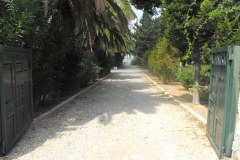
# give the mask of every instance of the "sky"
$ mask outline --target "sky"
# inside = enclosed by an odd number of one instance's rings
[[[141,10],[136,9],[134,6],[131,6],[137,17],[136,19],[131,22],[130,27],[130,29],[133,33],[133,28],[132,27],[136,22],[140,20],[143,14],[143,11]]]
[[[136,9],[134,6],[131,6],[136,15],[138,20],[140,20],[141,16],[142,18],[143,12],[144,11]]]

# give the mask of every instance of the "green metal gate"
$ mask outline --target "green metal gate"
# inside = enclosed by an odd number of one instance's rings
[[[8,152],[13,146],[19,138],[24,132],[32,121],[33,117],[32,110],[33,112],[32,97],[32,67],[31,62],[32,56],[30,50],[9,47],[0,45],[0,88],[1,92],[0,97],[1,101],[0,108],[0,143],[0,153],[4,154]]]
[[[236,121],[237,101],[239,93],[238,85],[239,81],[239,75],[240,67],[239,69],[240,57],[240,46],[229,46],[223,48],[217,49],[213,52],[212,73],[210,85],[210,90],[208,110],[207,135],[209,139],[219,158],[227,157],[231,157],[232,151],[232,146]]]

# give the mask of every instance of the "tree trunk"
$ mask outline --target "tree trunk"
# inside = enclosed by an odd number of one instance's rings
[[[200,100],[199,89],[200,73],[200,67],[201,69],[200,62],[200,56],[196,56],[198,57],[194,58],[195,71],[194,84],[193,99],[193,104],[200,104]]]

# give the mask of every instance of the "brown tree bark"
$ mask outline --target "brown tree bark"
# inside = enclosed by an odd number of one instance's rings
[[[200,99],[199,88],[200,76],[201,64],[200,59],[200,55],[199,51],[196,51],[195,54],[194,63],[195,69],[194,84],[193,99],[193,104],[200,104]]]

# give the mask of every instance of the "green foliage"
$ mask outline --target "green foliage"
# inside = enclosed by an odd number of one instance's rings
[[[121,52],[118,52],[114,53],[114,66],[121,67],[123,63],[123,60],[125,55]]]
[[[202,102],[207,103],[208,103],[209,95],[209,87],[207,86],[200,86],[199,89],[199,95]],[[188,88],[188,91],[191,93],[193,93],[194,88],[193,90],[193,88]]]
[[[214,42],[213,40],[214,47],[221,47],[227,45],[240,45],[240,25],[239,27],[240,19],[240,2],[224,1],[224,2],[218,5],[218,9],[217,7],[214,12],[211,13],[212,22],[213,20],[215,23],[216,28],[213,38],[214,36]]]
[[[153,19],[148,13],[144,12],[142,19],[140,21],[140,25],[136,25],[136,30],[133,36],[135,40],[135,49],[134,54],[139,57],[142,58],[147,50],[152,50],[158,40],[159,39],[160,39],[162,35],[161,28],[159,23],[160,23],[158,19]]]
[[[213,0],[201,0],[197,1],[185,0],[164,0],[156,2],[157,1],[138,1],[132,0],[131,2],[139,8],[151,8],[155,5],[161,6],[161,15],[158,19],[157,17],[159,29],[159,38],[166,37],[169,41],[170,44],[179,50],[178,56],[184,65],[192,64],[196,67],[179,68],[177,75],[179,80],[187,87],[192,87],[194,81],[196,85],[194,88],[196,94],[198,89],[197,81],[202,85],[207,85],[209,82],[209,66],[203,66],[210,64],[211,53],[213,49],[229,45],[240,45],[240,2],[228,0],[221,1]],[[149,41],[149,37],[151,37],[147,31],[151,30],[151,25],[143,25],[137,27],[136,36],[136,51],[140,58],[144,57],[144,53],[148,50],[152,50],[151,46],[147,45]],[[198,98],[194,95],[194,102],[198,103]],[[156,42],[152,41],[150,44],[154,46]],[[199,90],[201,93],[201,88]]]
[[[124,45],[124,40],[129,34],[127,14],[129,19],[133,19],[134,15],[128,1],[122,0],[120,7],[115,1],[107,0],[101,10],[98,10],[99,5],[95,5],[94,0],[90,1],[74,1],[76,2],[62,0],[52,1],[48,1],[48,7],[44,15],[44,2],[37,0],[5,0],[0,2],[0,44],[31,48],[33,52],[33,83],[34,101],[43,105],[45,101],[56,97],[60,97],[71,90],[75,90],[87,85],[95,80],[100,74],[103,75],[110,72],[111,63],[109,53],[111,49],[120,50]],[[122,11],[121,7],[128,10]]]
[[[132,36],[133,35],[129,36],[125,38],[124,37],[125,47],[123,50],[124,53],[130,54],[134,53],[135,49],[135,42],[132,37]]]
[[[188,89],[188,88],[192,88],[193,87],[194,79],[194,66],[190,65],[189,65],[185,67],[180,67],[178,68],[177,77],[176,77],[178,81],[180,81],[183,85],[184,87]]]
[[[165,39],[167,38],[162,38],[156,45],[156,48],[151,51],[149,56],[148,63],[148,68],[153,72],[161,79],[166,82],[173,80],[175,76],[175,72],[179,61],[175,56],[177,53],[178,52],[177,49],[170,45],[169,40]]]
[[[142,59],[138,57],[134,57],[131,62],[132,65],[137,65],[142,66]]]
[[[99,74],[102,69],[102,68],[94,63],[94,58],[92,54],[89,53],[85,53],[80,56],[82,56],[81,58],[81,62],[79,64],[80,69],[77,74],[77,76],[79,80],[82,85],[83,86],[84,86],[90,82],[95,81]]]
[[[132,20],[133,20],[137,17],[136,16],[133,10],[132,9],[130,4],[128,0],[116,0],[117,4],[118,4],[125,14],[129,21]]]
[[[13,46],[20,46],[20,47],[24,46],[24,39],[25,37],[30,35],[32,28],[32,26],[35,21],[35,17],[37,12],[39,12],[39,2],[36,0],[29,1],[27,0],[18,1],[14,0],[5,0],[0,2],[0,44],[4,44]]]
[[[208,86],[210,83],[211,69],[210,65],[201,65],[201,69],[200,74],[201,75],[200,78],[200,84],[204,86]]]
[[[130,0],[133,5],[139,9],[143,10],[149,13],[149,14],[153,14],[155,13],[155,9],[160,7],[162,4],[161,0],[146,0],[148,1],[144,0]]]
[[[240,29],[239,24],[240,20],[238,16],[240,12],[240,3],[228,0],[224,1],[213,1],[209,0],[193,1],[186,0],[182,1],[178,0],[176,1],[167,1],[163,2],[165,7],[162,13],[162,19],[164,19],[165,27],[165,36],[170,39],[171,43],[176,47],[182,52],[182,59],[193,61],[198,61],[196,60],[201,59],[203,63],[209,63],[210,59],[210,54],[212,49],[228,45],[236,44],[240,44]]]
[[[209,96],[209,87],[201,86],[199,88],[200,99],[206,103],[208,102]]]
[[[193,88],[194,80],[194,70],[195,72],[194,66],[190,65],[188,65],[184,67],[182,66],[179,67],[177,73],[177,80],[181,82],[185,88]],[[208,86],[210,82],[210,77],[211,73],[210,69],[210,65],[202,65],[201,67],[200,78],[200,85],[204,86]]]

